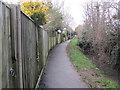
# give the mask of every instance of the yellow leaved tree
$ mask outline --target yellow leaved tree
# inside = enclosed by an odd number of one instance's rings
[[[29,2],[23,2],[21,5],[21,10],[30,17],[34,20],[35,20],[36,23],[42,25],[47,23],[49,18],[49,14],[48,16],[47,11],[48,11],[50,7],[50,3],[49,2],[39,1],[33,1],[35,2],[31,1],[27,1]]]

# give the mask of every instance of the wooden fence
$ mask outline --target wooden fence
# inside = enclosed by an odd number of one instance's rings
[[[62,38],[60,33],[59,35],[57,32],[48,32],[44,31],[41,27],[35,24],[34,21],[33,21],[21,11],[20,10],[19,6],[12,5],[8,6],[6,5],[2,2],[0,2],[0,89],[3,88],[35,88],[36,84],[40,74],[44,67],[46,63],[47,57],[50,50],[56,45],[62,42]]]

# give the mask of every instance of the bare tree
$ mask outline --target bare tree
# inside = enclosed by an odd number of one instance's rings
[[[120,61],[118,61],[119,54],[118,56],[120,46],[118,42],[120,31],[120,7],[118,3],[110,0],[104,0],[106,1],[93,2],[87,3],[84,11],[85,13],[84,18],[85,16],[84,27],[81,33],[82,33],[83,38],[88,42],[92,43],[91,46],[90,52],[94,55],[92,56],[96,59],[96,63],[97,61],[99,67],[103,67],[104,69],[104,65],[107,65],[109,67],[113,67],[116,63],[120,62]]]

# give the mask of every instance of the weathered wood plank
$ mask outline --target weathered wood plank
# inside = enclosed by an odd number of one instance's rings
[[[19,5],[16,10],[17,16],[16,14],[17,18],[17,28],[18,42],[18,53],[17,51],[18,55],[19,67],[19,76],[20,80],[19,78],[20,85],[19,83],[21,89],[22,87],[23,89],[23,71],[22,73],[23,69],[23,64],[22,66],[23,62],[22,57],[23,56],[22,51],[22,40],[21,36],[22,38],[22,33],[21,28],[22,30],[21,25],[21,13]]]
[[[2,10],[2,2],[0,0],[0,89],[2,89],[2,40],[3,28],[3,23]]]
[[[0,2],[0,22],[1,20],[0,27],[0,90],[3,86],[3,88],[34,88],[37,81],[39,75],[44,66],[45,66],[49,50],[53,48],[57,43],[58,41],[60,44],[60,38],[62,37],[56,38],[55,32],[49,32],[49,33],[45,31],[37,25],[35,24],[33,20],[32,20],[28,17],[22,12],[20,11],[20,7],[13,5],[10,6],[10,8],[4,4]],[[10,72],[11,68],[14,72],[14,75],[10,74]],[[11,12],[10,10],[11,8]],[[11,18],[10,16],[11,14]]]
[[[8,88],[12,88],[13,86],[13,84],[9,82],[12,81],[9,79],[13,77],[14,76],[10,76],[10,68],[12,67],[12,63],[11,52],[11,31],[10,18],[10,8],[8,7],[6,7],[6,17],[5,15],[6,19],[6,27],[5,25],[6,29],[6,33],[7,31],[6,35],[6,39],[7,43],[6,41],[7,45],[7,49],[6,50],[8,54],[7,67],[7,78]]]
[[[43,38],[42,30],[39,26],[38,31],[38,39],[39,43],[38,41],[39,54],[39,69],[42,70],[43,66],[43,42],[42,44]]]
[[[5,28],[6,24],[6,17],[5,19],[6,14],[6,10],[5,7],[6,9],[5,5],[2,4],[2,10],[3,14],[2,12],[3,20],[3,31],[2,42],[3,48],[2,46],[3,51],[2,49],[3,57],[2,55],[3,59],[2,61],[3,63],[2,62],[3,67],[2,70],[3,68],[2,77],[3,81],[4,79],[4,83],[2,85],[3,88],[7,88],[8,87],[7,82],[7,78],[8,80],[7,75],[7,66],[8,54],[6,48],[7,50],[7,45],[6,41],[7,43],[6,34],[6,26]]]
[[[2,36],[1,34],[2,42],[1,41],[2,45],[2,79],[3,83],[2,84],[2,88],[9,88],[10,86],[9,81],[10,83],[10,76],[9,78],[10,74],[9,76],[10,72],[10,68],[11,54],[11,44],[10,29],[10,10],[5,4],[1,3],[1,7],[0,8],[2,13],[1,14],[1,19],[2,17],[1,22],[2,26],[1,29],[2,33],[1,31]]]
[[[12,53],[11,51],[12,62],[11,60],[12,67],[15,71],[15,77],[14,78],[10,78],[10,84],[13,84],[9,86],[11,86],[11,88],[15,87],[13,88],[20,88],[20,84],[19,80],[20,82],[19,72],[19,68],[18,53],[17,54],[18,50],[17,48],[18,48],[17,44],[18,46],[18,40],[17,29],[18,31],[17,26],[17,12],[16,14],[17,10],[17,6],[12,4],[11,6],[10,4],[11,12],[11,49]]]

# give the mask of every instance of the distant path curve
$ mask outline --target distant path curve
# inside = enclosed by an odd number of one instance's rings
[[[67,46],[70,41],[65,41],[67,42],[63,42],[62,44],[56,46],[50,53],[48,57],[48,62],[43,75],[42,78],[40,85],[41,86],[45,88],[85,88],[87,87],[85,83],[84,83],[79,75],[76,71],[71,63],[67,54],[66,49]]]

